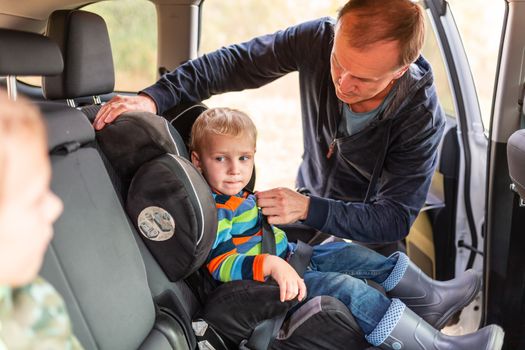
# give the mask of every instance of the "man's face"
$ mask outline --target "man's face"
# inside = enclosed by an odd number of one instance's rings
[[[344,33],[351,30],[353,16],[347,14],[341,18],[337,24],[331,58],[331,74],[337,97],[342,101],[350,105],[365,103],[376,98],[382,100],[387,94],[392,83],[406,71],[407,67],[399,68],[399,48],[397,42],[389,41],[378,42],[363,49],[359,49],[352,47]]]
[[[36,140],[11,142],[5,146],[6,155],[2,188],[2,200],[0,204],[0,285],[20,286],[29,282],[35,277],[41,266],[44,254],[53,233],[52,225],[62,211],[62,202],[49,188],[51,172],[45,144]]]
[[[238,193],[247,185],[251,178],[253,172],[255,148],[253,140],[245,135],[234,136],[209,134],[206,139],[199,152],[192,152],[192,162],[201,172],[212,189],[220,193],[228,195],[234,195]]]

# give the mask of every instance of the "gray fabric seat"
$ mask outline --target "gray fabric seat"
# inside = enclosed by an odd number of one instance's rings
[[[88,96],[94,96],[111,93],[114,86],[114,75],[113,62],[110,43],[105,22],[100,16],[89,12],[77,10],[59,10],[50,15],[47,27],[47,36],[57,43],[64,57],[64,70],[62,74],[43,79],[43,88],[47,98],[58,100],[71,100]],[[128,225],[132,231],[128,235],[132,235],[138,245],[143,261],[151,294],[154,298],[157,307],[169,313],[180,322],[184,324],[185,337],[190,347],[194,347],[195,341],[193,334],[188,332],[191,327],[191,317],[200,306],[195,296],[183,281],[175,282],[169,281],[164,273],[150,253],[135,233],[132,225]],[[107,162],[104,154],[101,155],[120,200],[126,193],[128,183],[117,176],[113,170],[113,165]],[[78,108],[92,121],[101,105],[89,104]],[[179,136],[173,134],[175,146],[180,150],[177,154],[187,157],[186,148]],[[168,123],[163,120],[158,122],[157,129],[167,131]],[[90,51],[90,56],[80,54]],[[161,121],[167,125],[160,125]],[[125,143],[130,140],[121,140]],[[97,142],[93,145],[98,148]]]
[[[513,182],[516,187],[516,189],[522,200],[525,200],[525,129],[521,129],[514,132],[509,139],[507,146],[507,151],[509,171],[510,176]]]
[[[53,171],[52,188],[64,202],[64,212],[55,225],[55,236],[46,255],[42,273],[63,295],[73,322],[75,334],[87,349],[131,349],[144,348],[167,349],[187,347],[186,340],[179,325],[173,319],[170,325],[171,331],[179,331],[181,336],[175,337],[163,333],[157,322],[166,322],[162,315],[158,318],[149,288],[144,264],[136,242],[132,237],[133,231],[128,222],[101,158],[96,149],[89,146],[94,139],[94,131],[82,112],[45,103],[41,107],[47,121]],[[175,347],[170,344],[174,340],[181,341]]]
[[[148,283],[144,261],[134,238],[134,234],[107,173],[99,153],[93,146],[94,131],[84,114],[75,109],[52,101],[38,104],[44,116],[49,135],[48,140],[53,172],[52,188],[64,202],[64,212],[55,225],[55,235],[46,254],[41,274],[55,286],[64,299],[73,324],[73,331],[86,349],[192,349],[179,320],[155,305]],[[57,45],[42,35],[0,29],[0,42],[3,46],[0,52],[0,70],[7,75],[55,74],[61,70],[62,62],[61,55]]]

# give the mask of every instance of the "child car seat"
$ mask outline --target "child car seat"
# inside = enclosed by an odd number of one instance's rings
[[[151,121],[153,129],[157,116],[146,113],[127,113],[99,132],[97,138],[103,151],[114,166],[118,176],[126,178],[133,177],[128,192],[126,207],[131,220],[145,243],[168,277],[174,282],[196,273],[205,261],[215,238],[217,221],[214,202],[208,186],[200,174],[186,158],[171,154],[160,145],[169,144],[169,140],[150,140],[153,133],[146,131],[149,127],[147,122]],[[193,327],[200,339],[199,346],[203,347],[212,342],[215,348],[238,348],[240,344],[250,338],[254,329],[264,321],[287,312],[292,306],[293,302],[281,303],[279,299],[278,285],[252,281],[238,281],[224,284],[211,291],[202,301],[204,306],[194,318]],[[363,349],[368,347],[360,330],[346,306],[336,299],[326,296],[311,299],[298,307],[293,314],[286,319],[269,348],[274,349]],[[114,147],[136,155],[132,160],[137,163],[120,166],[118,159],[113,159]],[[139,138],[146,138],[124,145],[119,142],[119,134],[135,135]],[[143,145],[149,142],[154,145],[155,152],[141,153],[135,145]],[[209,329],[214,339],[207,338],[203,329]],[[190,281],[197,290],[200,286],[194,285],[199,282],[194,279]],[[135,133],[134,128],[142,130]]]

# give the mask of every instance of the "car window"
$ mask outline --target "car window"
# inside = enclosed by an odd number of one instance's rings
[[[429,21],[429,18],[427,12],[425,12],[426,26],[426,32],[425,43],[422,52],[423,56],[430,62],[433,72],[438,96],[440,104],[447,116],[455,118],[456,116],[456,112],[454,106],[454,102],[448,75],[445,66],[444,60],[439,47],[435,34]]]
[[[298,77],[298,73],[291,73],[259,89],[228,93],[215,96],[203,102],[211,107],[227,106],[240,109],[248,113],[254,121],[258,129],[258,140],[256,157],[257,189],[261,190],[273,187],[295,187],[295,170],[299,166],[303,149]],[[229,44],[237,43],[251,39],[255,36],[270,33],[311,19],[328,16],[335,17],[338,9],[345,4],[347,0],[332,0],[314,1],[296,0],[280,1],[270,0],[266,1],[254,0],[226,0],[222,1],[205,1],[203,5],[201,35],[199,55]]]
[[[505,6],[505,1],[483,0],[448,0],[466,52],[468,57],[469,64],[475,83],[484,126],[486,131],[489,128],[493,95],[499,50],[499,46],[504,16]]]
[[[86,6],[83,10],[95,13],[103,17],[107,25],[112,48],[115,71],[115,91],[137,91],[155,82],[158,76],[156,71],[157,61],[157,22],[154,4],[146,0],[120,0],[118,1],[105,1]]]

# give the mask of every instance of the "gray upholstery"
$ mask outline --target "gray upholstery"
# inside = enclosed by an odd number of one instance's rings
[[[113,91],[114,77],[112,53],[105,23],[99,16],[79,10],[61,10],[53,13],[50,17],[48,23],[47,34],[60,45],[61,49],[65,56],[65,64],[64,73],[55,79],[44,79],[43,86],[46,91],[46,97],[57,99],[104,94]],[[159,306],[171,308],[176,313],[180,320],[189,322],[194,314],[200,306],[194,295],[183,281],[175,282],[170,282],[140,238],[133,230],[131,234],[138,245],[147,273],[147,279],[151,293]],[[194,338],[187,339],[179,327],[172,327],[172,331],[178,336],[171,336],[172,346],[177,349],[184,349],[189,346],[194,347]],[[95,105],[81,106],[81,110],[92,122],[100,106]],[[113,164],[105,164],[113,177],[113,185],[119,190],[122,179],[112,172]],[[96,68],[104,71],[86,79],[80,74]],[[87,52],[91,52],[96,47],[96,58],[83,57]],[[157,123],[160,134],[162,126]],[[180,154],[188,156],[183,149]],[[180,140],[176,140],[177,144],[182,144]],[[129,227],[133,228],[132,224],[128,222]],[[159,134],[152,138],[157,139]]]
[[[53,154],[51,158],[53,171],[52,188],[64,202],[64,212],[55,225],[55,235],[46,256],[41,274],[54,285],[64,298],[73,323],[74,332],[86,349],[174,349],[174,343],[188,345],[179,323],[172,321],[165,327],[170,335],[166,335],[158,324],[156,311],[148,284],[145,267],[131,228],[96,148],[83,147],[93,141],[93,132],[87,119],[81,112],[67,107],[51,108],[48,102],[42,106],[49,129],[54,129],[50,136],[50,145],[56,145],[58,140],[72,141],[70,126],[76,125],[76,142],[81,146],[66,153]]]
[[[44,75],[55,75],[61,73],[63,69],[63,63],[59,48],[54,42],[41,35],[32,33],[5,29],[0,29],[0,76],[12,75],[17,76]]]
[[[93,13],[77,10],[60,10],[53,13],[49,18],[47,30],[47,35],[58,44],[64,58],[64,70],[62,74],[54,77],[47,77],[43,79],[44,96],[48,99],[73,99],[78,97],[98,95],[113,92],[114,86],[114,69],[110,43],[106,25],[101,17]]]
[[[53,157],[53,190],[65,201],[65,210],[55,225],[55,237],[51,244],[50,252],[47,257],[43,273],[67,299],[67,303],[74,325],[75,332],[83,344],[100,344],[100,348],[115,349],[135,349],[141,344],[153,327],[155,316],[155,311],[148,287],[145,273],[136,244],[131,238],[126,220],[115,195],[109,195],[114,191],[105,172],[104,166],[94,149],[82,149],[68,155]]]
[[[85,118],[77,117],[69,117],[73,110],[64,107],[64,105],[50,102],[51,103],[40,103],[39,106],[42,113],[48,116],[46,121],[48,137],[48,146],[50,150],[54,150],[58,146],[72,143],[85,144],[94,140],[95,134],[91,125],[85,121]]]
[[[153,302],[146,275],[146,269],[131,227],[108,176],[99,153],[89,146],[94,142],[94,132],[87,118],[80,111],[57,103],[45,102],[40,105],[48,130],[48,148],[54,151],[51,158],[53,171],[52,188],[64,202],[64,212],[55,225],[55,235],[46,254],[41,275],[52,283],[64,299],[73,324],[73,331],[86,349],[189,349],[189,343],[182,327],[178,320],[157,309]],[[58,47],[44,36],[5,30],[0,30],[0,63],[4,75],[47,74],[62,70],[62,59]]]
[[[508,141],[507,148],[507,152],[509,171],[510,176],[516,187],[521,198],[525,199],[525,128],[517,131],[512,134]]]

